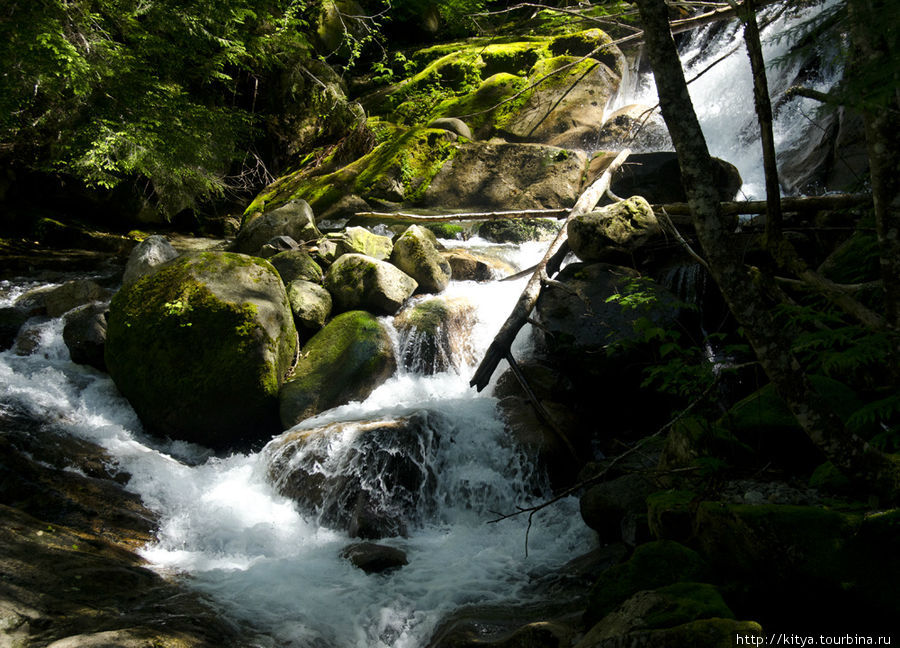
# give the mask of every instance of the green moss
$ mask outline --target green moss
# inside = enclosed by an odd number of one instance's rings
[[[283,426],[288,427],[317,413],[350,401],[364,398],[379,384],[392,374],[396,366],[389,336],[375,317],[366,311],[349,311],[334,318],[303,347],[293,377],[284,385],[281,395],[281,414]]]
[[[660,588],[681,581],[705,581],[708,570],[705,562],[696,552],[676,542],[661,540],[638,546],[629,560],[608,570],[602,574],[592,587],[585,618],[588,625],[593,625],[620,604],[640,590]]]
[[[236,304],[222,300],[194,277],[194,271],[228,272],[229,268],[258,265],[254,260],[244,255],[225,253],[202,253],[180,257],[117,293],[111,305],[106,352],[106,362],[119,387],[142,417],[162,404],[173,404],[173,416],[181,416],[186,411],[211,418],[207,427],[232,425],[234,421],[217,421],[214,412],[208,412],[209,404],[223,401],[244,403],[250,424],[256,415],[264,419],[267,408],[273,412],[281,379],[287,369],[295,342],[292,335],[285,335],[280,350],[257,321],[257,306],[251,303]],[[182,427],[184,422],[159,422],[157,432],[167,434]],[[216,439],[198,431],[198,443],[216,444]],[[269,263],[261,263],[260,272],[276,272]]]
[[[696,492],[686,490],[677,490],[673,489],[654,493],[647,497],[648,519],[650,530],[655,538],[682,541],[687,540],[692,532],[693,510],[693,504],[697,498]]]
[[[445,223],[433,223],[431,224],[425,224],[424,227],[433,233],[436,237],[446,239],[461,239],[466,231],[466,228],[461,225]]]
[[[682,582],[657,589],[655,593],[662,598],[661,604],[648,612],[644,619],[646,629],[668,628],[700,619],[715,618],[733,619],[734,615],[714,586],[704,583]]]
[[[526,75],[539,58],[546,56],[546,47],[536,47],[535,43],[527,42],[517,42],[504,44],[491,44],[480,50],[480,55],[483,62],[482,77],[487,78],[498,73],[506,73],[516,75]]]
[[[448,99],[437,106],[434,111],[436,116],[463,117],[473,131],[486,135],[498,127],[507,123],[511,117],[524,104],[524,97],[506,102],[526,86],[526,79],[504,72],[500,72],[485,79],[475,92]]]
[[[549,43],[549,50],[556,56],[568,55],[577,57],[590,56],[604,64],[621,75],[623,71],[620,61],[618,48],[613,44],[613,39],[602,30],[594,28],[557,37]]]

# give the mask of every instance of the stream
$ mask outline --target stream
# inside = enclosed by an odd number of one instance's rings
[[[452,282],[444,296],[463,296],[477,306],[477,322],[468,335],[475,363],[427,376],[401,370],[367,398],[326,412],[300,425],[309,427],[344,421],[348,432],[329,440],[329,456],[340,459],[353,447],[353,424],[426,412],[428,431],[439,439],[422,456],[438,479],[430,506],[411,521],[407,535],[380,541],[405,551],[409,564],[389,574],[367,575],[339,555],[353,540],[311,515],[303,515],[266,480],[268,451],[220,457],[184,442],[162,442],[143,434],[139,420],[107,375],[71,362],[62,339],[62,320],[32,320],[28,325],[38,345],[31,355],[0,352],[0,407],[17,406],[69,433],[101,445],[131,477],[127,486],[161,517],[157,540],[141,552],[159,572],[184,575],[229,617],[255,628],[257,646],[364,648],[416,648],[426,645],[436,627],[449,614],[465,605],[518,604],[540,601],[539,579],[596,546],[596,535],[582,523],[576,498],[569,498],[539,512],[530,531],[526,558],[525,517],[488,524],[496,516],[539,501],[548,493],[544,478],[512,440],[499,417],[490,388],[479,394],[467,385],[475,367],[528,279],[501,283]],[[712,153],[737,165],[744,180],[743,195],[756,199],[765,193],[754,116],[748,104],[750,77],[746,53],[738,51],[690,86]],[[736,45],[742,36],[740,29],[725,29],[712,41],[701,31],[683,49],[689,77]],[[779,148],[808,136],[814,108],[808,99],[778,104],[776,134]],[[619,95],[607,110],[637,102],[653,105],[656,101],[652,78],[634,73],[627,76]],[[545,242],[500,249],[517,268],[527,268],[542,256]],[[8,305],[31,284],[23,280],[0,284],[0,305]],[[780,67],[770,80],[773,94],[781,94],[798,70]],[[517,339],[515,355],[528,355],[531,335],[526,327]],[[767,45],[768,60],[784,52],[785,40]],[[838,76],[824,74],[813,87],[826,91]],[[785,25],[777,21],[763,33],[764,38]],[[464,244],[490,245],[477,239]]]

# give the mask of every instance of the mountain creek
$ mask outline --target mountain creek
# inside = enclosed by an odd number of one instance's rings
[[[319,151],[267,186],[219,236],[194,236],[162,228],[128,237],[45,226],[57,244],[37,251],[7,245],[0,266],[0,646],[65,648],[234,646],[317,648],[587,648],[613,646],[733,646],[738,636],[755,643],[776,633],[889,637],[900,614],[900,511],[859,495],[804,434],[754,362],[709,274],[685,249],[686,220],[657,220],[658,206],[686,203],[677,158],[656,105],[656,86],[638,50],[618,49],[604,31],[594,29],[494,41],[471,39],[406,53],[414,68],[407,77],[379,88],[351,87],[376,141],[367,152]],[[718,172],[711,182],[722,201],[765,199],[765,180],[742,30],[734,19],[700,27],[677,41],[694,102]],[[775,129],[783,191],[790,196],[848,191],[865,171],[862,123],[843,113],[817,114],[814,100],[795,96],[777,103]],[[473,389],[472,378],[561,226],[567,211],[627,146],[631,154],[611,176],[610,195],[568,225],[568,252],[484,389]],[[848,283],[873,235],[844,225],[838,209],[797,215],[796,246],[814,251],[833,280]],[[644,373],[655,361],[682,355],[712,378],[685,398]],[[798,61],[769,70],[773,98],[798,82],[827,93],[843,73]],[[816,387],[847,420],[864,407],[860,376],[812,376]],[[766,60],[787,53],[791,39],[778,37],[805,14],[763,11]],[[753,256],[760,220],[747,213],[737,221]],[[567,65],[566,72],[498,107],[548,72]],[[494,217],[462,217],[461,213],[518,212]]]

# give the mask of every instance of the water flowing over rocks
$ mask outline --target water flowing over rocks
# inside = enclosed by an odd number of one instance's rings
[[[416,303],[400,313],[395,320],[395,326],[400,334],[400,361],[408,371],[429,375],[470,365],[475,359],[471,332],[476,320],[475,306],[465,298],[442,299],[436,298]]]
[[[236,442],[250,442],[277,429],[277,400],[279,387],[293,361],[297,342],[292,313],[281,279],[269,263],[239,254],[207,252],[182,255],[122,289],[115,295],[110,306],[105,360],[111,376],[150,432],[216,447]]]
[[[269,478],[281,493],[297,502],[302,510],[317,517],[322,523],[346,530],[350,536],[374,539],[405,534],[411,524],[419,522],[427,512],[434,509],[437,475],[434,458],[440,439],[440,422],[433,422],[437,414],[423,411],[402,418],[365,422],[339,422],[316,428],[288,432],[273,440],[263,451],[267,457]]]

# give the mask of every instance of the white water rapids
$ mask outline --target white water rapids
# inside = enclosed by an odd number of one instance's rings
[[[441,443],[435,458],[444,495],[437,511],[411,528],[408,535],[382,541],[405,550],[410,564],[388,575],[367,575],[338,555],[353,540],[302,515],[266,481],[266,466],[261,453],[218,458],[186,443],[163,443],[145,436],[134,413],[107,376],[71,362],[61,336],[61,320],[30,323],[40,342],[32,355],[0,354],[0,406],[25,407],[34,417],[103,446],[132,477],[127,486],[161,517],[157,541],[142,551],[157,569],[189,575],[192,586],[207,594],[229,617],[248,622],[258,630],[258,646],[362,648],[417,648],[425,645],[438,623],[451,611],[467,604],[524,603],[534,596],[533,580],[592,548],[596,540],[580,519],[577,501],[571,498],[542,511],[533,524],[525,558],[525,518],[487,524],[495,515],[535,501],[542,482],[508,438],[489,392],[478,394],[468,385],[474,366],[426,377],[401,371],[365,400],[323,413],[315,423],[383,418],[425,409],[437,413],[446,443]],[[763,195],[763,183],[747,56],[739,50],[690,87],[713,154],[738,165],[745,183],[743,193],[752,198]],[[463,295],[478,305],[477,323],[472,334],[476,363],[518,297],[524,280],[506,283],[452,282],[446,296]],[[809,100],[798,99],[780,106],[776,126],[780,147],[807,136],[812,109]],[[687,48],[688,77],[734,46],[742,32],[731,28],[701,54],[699,34]],[[631,77],[610,109],[633,103],[656,103],[652,79]],[[527,267],[540,257],[544,243],[509,251],[518,267]],[[785,69],[770,77],[775,95],[793,78],[795,70]],[[768,43],[767,59],[782,54],[788,43]],[[0,305],[11,303],[18,290],[7,284]],[[765,30],[764,38],[785,27],[782,19]],[[836,78],[822,78],[816,88],[827,90]],[[517,344],[528,346],[527,329]]]
[[[158,540],[142,552],[158,569],[190,574],[192,585],[209,595],[230,617],[251,623],[260,632],[259,645],[411,648],[424,645],[441,618],[461,605],[529,601],[530,580],[591,549],[595,541],[580,519],[574,499],[552,508],[535,520],[525,559],[525,520],[488,524],[497,512],[508,512],[530,500],[540,487],[540,479],[510,441],[496,413],[494,399],[467,386],[474,366],[427,377],[400,371],[364,401],[326,412],[313,422],[378,419],[420,410],[436,411],[443,440],[433,461],[439,464],[444,497],[438,511],[409,530],[409,536],[380,541],[404,549],[410,564],[388,575],[368,575],[340,557],[341,550],[352,542],[345,532],[328,529],[303,516],[266,481],[266,465],[262,453],[209,459],[201,449],[182,443],[164,444],[144,436],[134,413],[107,376],[71,362],[61,336],[61,320],[32,323],[40,340],[37,352],[24,357],[9,351],[0,354],[0,383],[5,386],[2,403],[24,406],[33,416],[104,447],[132,477],[127,486],[161,517]],[[453,282],[444,295],[463,295],[479,305],[478,320],[472,333],[477,358],[481,355],[522,289],[522,281],[504,283]],[[524,268],[539,259],[545,244],[534,243],[508,250]],[[339,438],[332,451],[342,451]]]

